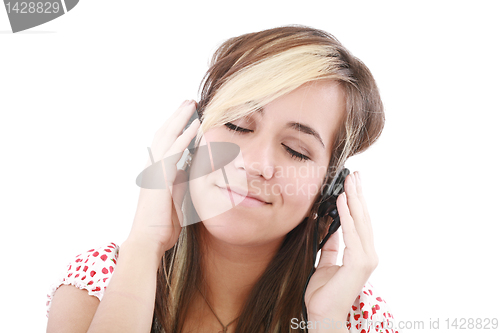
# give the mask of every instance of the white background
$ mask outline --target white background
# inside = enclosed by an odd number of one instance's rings
[[[427,332],[430,319],[440,318],[440,328],[445,331],[446,318],[499,318],[498,263],[499,220],[498,213],[498,153],[499,27],[497,1],[458,2],[430,1],[407,2],[313,1],[251,1],[241,5],[234,1],[199,1],[173,5],[166,1],[81,1],[73,10],[58,19],[20,33],[12,34],[5,9],[0,8],[0,101],[1,187],[0,231],[2,307],[1,332],[32,332],[46,330],[45,306],[47,289],[76,254],[111,241],[120,244],[125,240],[134,217],[139,190],[134,182],[146,160],[154,133],[184,99],[198,99],[198,88],[212,54],[220,43],[229,37],[288,24],[304,24],[330,32],[369,67],[378,83],[386,110],[386,125],[380,140],[366,152],[350,159],[346,165],[351,171],[360,170],[374,228],[376,245],[381,263],[369,279],[390,305],[398,321],[423,321]]]

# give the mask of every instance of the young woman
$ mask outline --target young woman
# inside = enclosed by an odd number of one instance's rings
[[[137,210],[130,234],[120,247],[111,243],[79,255],[68,267],[68,273],[53,286],[48,296],[48,332],[302,332],[307,330],[317,332],[396,332],[390,328],[392,316],[385,302],[367,280],[378,264],[369,213],[363,195],[359,171],[348,175],[344,183],[345,192],[336,199],[345,246],[342,266],[336,265],[339,248],[339,231],[331,236],[322,249],[318,266],[308,281],[315,258],[314,248],[325,235],[332,220],[331,216],[318,216],[318,209],[324,197],[323,189],[335,179],[349,157],[365,150],[380,136],[384,123],[384,112],[376,84],[368,68],[350,53],[331,35],[323,31],[303,26],[287,26],[244,35],[227,40],[217,49],[205,78],[200,102],[185,101],[155,134],[146,168],[161,160],[164,179],[170,190],[141,188]],[[197,148],[213,148],[215,142],[232,143],[239,147],[239,154],[222,168],[214,168],[214,159],[204,160],[195,153],[191,167],[209,165],[211,170],[190,178],[185,170],[176,170],[177,158],[167,158],[185,150],[195,136]],[[201,118],[183,130],[196,109]]]

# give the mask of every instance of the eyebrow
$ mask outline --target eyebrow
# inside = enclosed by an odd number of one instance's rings
[[[325,146],[322,139],[318,132],[311,127],[307,125],[301,123],[295,122],[288,122],[285,127],[291,128],[300,132],[311,135],[319,141],[323,147],[324,148],[326,147]],[[256,111],[262,114],[264,113],[264,112],[263,108],[260,108]]]

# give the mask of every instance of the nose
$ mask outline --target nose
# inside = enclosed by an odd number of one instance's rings
[[[243,146],[240,145],[241,153],[235,160],[235,167],[245,170],[250,177],[257,177],[261,176],[268,180],[273,177],[275,170],[275,158],[276,152],[273,151],[272,144],[269,139],[262,136],[259,137],[255,136],[252,140]]]

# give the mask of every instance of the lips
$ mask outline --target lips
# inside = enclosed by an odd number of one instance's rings
[[[217,187],[228,190],[228,192],[233,192],[241,196],[245,197],[245,196],[250,198],[255,199],[267,204],[271,204],[262,197],[256,194],[243,190],[243,189],[236,186],[229,186],[229,190],[226,186],[223,187],[216,185]],[[246,195],[245,193],[246,191]]]

